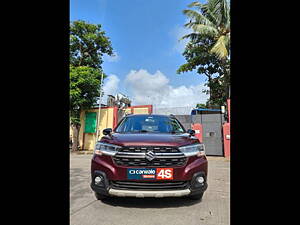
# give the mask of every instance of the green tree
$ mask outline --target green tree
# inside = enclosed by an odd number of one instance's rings
[[[75,66],[70,66],[70,104],[71,118],[71,122],[75,124],[79,124],[79,117],[81,109],[90,109],[97,100],[100,94],[99,89],[101,78],[101,73],[97,69],[85,66],[73,67]]]
[[[196,70],[198,74],[206,76],[206,85],[209,89],[202,92],[209,94],[209,98],[207,104],[206,102],[206,107],[212,108],[213,107],[218,107],[221,105],[226,105],[226,100],[229,96],[230,76],[230,59],[219,59],[216,55],[211,53],[210,49],[214,42],[206,37],[200,36],[196,39],[190,41],[187,45],[183,54],[187,62],[179,67],[177,71],[178,74],[189,71]]]
[[[206,104],[198,103],[196,106],[196,108],[206,108]]]
[[[73,128],[73,141],[72,150],[78,150],[78,139],[80,127],[80,114],[81,110],[91,108],[97,101],[100,94],[99,89],[101,81],[101,77],[105,78],[106,76],[103,72],[101,65],[103,62],[103,54],[113,55],[113,50],[109,38],[105,36],[105,32],[101,30],[101,25],[96,25],[87,23],[80,20],[71,22],[70,27],[70,109],[70,122]]]
[[[70,26],[70,64],[73,66],[87,66],[95,68],[101,68],[101,65],[103,62],[102,58],[104,54],[113,55],[113,51],[109,37],[105,36],[105,32],[101,30],[101,24],[96,25],[87,23],[81,20],[77,21],[73,21]]]
[[[80,114],[81,110],[91,108],[96,102],[100,94],[99,89],[102,74],[101,74],[100,70],[93,68],[85,66],[73,67],[75,66],[70,66],[70,114],[71,124],[73,128],[73,142],[72,149],[73,151],[78,150],[78,137],[81,124],[80,123]]]
[[[230,43],[230,10],[229,5],[227,0],[209,0],[204,5],[199,2],[194,2],[188,5],[191,9],[193,6],[196,10],[189,9],[183,10],[183,13],[190,18],[190,21],[184,26],[193,30],[193,32],[189,34],[184,36],[183,38],[189,38],[193,40],[197,39],[199,36],[206,37],[210,39],[214,42],[210,50],[211,53],[215,53],[219,58],[223,59],[229,57]]]
[[[188,6],[198,8],[198,11],[190,10],[184,10],[183,12],[191,19],[189,23],[185,24],[186,27],[191,28],[194,32],[184,36],[183,38],[188,38],[189,42],[187,45],[183,54],[187,62],[179,67],[177,71],[178,74],[189,71],[196,70],[201,75],[205,75],[207,79],[206,85],[210,89],[202,91],[209,95],[209,99],[205,106],[212,108],[218,107],[221,105],[226,105],[226,100],[229,96],[230,76],[230,59],[229,55],[230,45],[230,28],[229,7],[227,1],[215,0],[209,0],[205,5],[198,2],[194,2]]]

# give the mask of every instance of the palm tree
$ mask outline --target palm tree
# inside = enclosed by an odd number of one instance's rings
[[[189,8],[195,7],[198,10],[190,10],[192,9],[183,10],[183,13],[190,18],[190,22],[189,22],[184,26],[193,30],[193,33],[183,36],[182,39],[186,38],[190,38],[192,41],[197,40],[197,37],[202,36],[212,39],[215,42],[211,49],[211,52],[216,54],[219,58],[223,59],[229,57],[230,41],[230,9],[227,0],[208,0],[207,4],[202,4],[199,2],[194,2],[188,5]]]

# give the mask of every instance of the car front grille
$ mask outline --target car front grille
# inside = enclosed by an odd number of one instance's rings
[[[115,189],[132,190],[174,190],[174,189],[178,190],[183,189],[187,189],[189,186],[189,182],[187,181],[179,181],[165,182],[167,181],[161,182],[154,182],[144,181],[146,182],[138,181],[140,182],[134,181],[110,181],[111,185],[111,187]]]
[[[165,167],[170,167],[181,166],[185,164],[187,159],[183,153],[177,148],[173,147],[160,147],[154,146],[156,147],[142,146],[132,146],[130,147],[124,147],[120,150],[118,152],[113,158],[114,162],[118,165],[125,166],[142,166]]]

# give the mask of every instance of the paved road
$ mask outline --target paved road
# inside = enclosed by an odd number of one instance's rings
[[[208,188],[203,197],[202,201],[190,200],[186,198],[163,198],[159,199],[151,198],[146,198],[142,199],[136,198],[114,198],[103,201],[96,201],[93,193],[90,188],[90,165],[91,155],[82,155],[70,154],[70,161],[71,166],[70,171],[70,224],[73,225],[163,225],[179,225],[183,224],[196,225],[229,225],[229,215],[230,211],[229,200],[229,173],[230,165],[229,161],[223,158],[213,157],[209,157]]]

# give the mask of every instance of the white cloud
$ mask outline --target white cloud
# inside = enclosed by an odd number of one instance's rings
[[[111,95],[115,95],[117,91],[119,82],[120,82],[120,80],[116,75],[112,74],[108,76],[104,81],[103,89],[106,95],[110,94]]]
[[[107,95],[116,95],[117,93],[120,80],[116,75],[112,74],[105,79],[104,78],[104,82],[103,89],[104,95],[101,102],[104,104],[106,104],[107,100]]]
[[[184,107],[188,106],[195,107],[197,103],[206,103],[208,96],[201,91],[208,88],[204,86],[204,83],[197,85],[185,86],[185,85],[174,87],[169,84],[169,80],[161,71],[157,71],[153,74],[149,73],[147,70],[141,69],[138,71],[133,70],[126,76],[125,83],[128,89],[131,93],[132,99],[134,105],[147,104],[152,104],[156,107]]]
[[[104,55],[104,60],[107,60],[109,62],[117,62],[122,58],[117,54],[119,53],[114,52],[114,55],[112,56]]]

